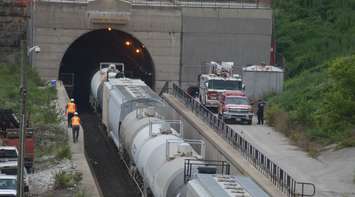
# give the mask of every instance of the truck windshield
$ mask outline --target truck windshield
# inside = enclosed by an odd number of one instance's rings
[[[225,101],[226,104],[230,104],[243,105],[248,105],[249,103],[247,99],[246,98],[236,97],[227,97]]]
[[[17,158],[17,152],[15,150],[11,150],[1,149],[0,152],[0,158]]]
[[[12,189],[10,190],[16,189],[16,179],[0,179],[0,189]]]
[[[208,83],[208,88],[210,89],[227,90],[241,90],[242,88],[242,82],[240,81],[221,80],[209,80]]]
[[[2,169],[0,170],[1,174],[12,175],[17,175],[17,168],[4,168],[6,169]]]

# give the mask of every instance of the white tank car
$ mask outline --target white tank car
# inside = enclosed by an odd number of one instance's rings
[[[100,107],[102,111],[102,122],[118,149],[121,157],[129,169],[132,176],[136,182],[144,196],[152,196],[159,197],[174,196],[185,197],[234,196],[235,192],[251,196],[268,196],[260,193],[253,194],[238,187],[236,190],[227,190],[215,175],[203,176],[203,174],[216,173],[220,173],[216,169],[211,171],[209,161],[204,160],[205,146],[204,141],[194,140],[187,140],[182,138],[183,130],[181,121],[173,121],[165,120],[160,114],[161,110],[167,107],[159,96],[155,93],[142,81],[137,79],[121,78],[108,78],[102,77],[106,71],[99,74],[95,74],[92,80],[92,95],[98,95],[102,89]],[[93,96],[96,103],[99,98],[99,96]],[[192,145],[200,150],[195,151],[192,147]],[[141,182],[145,183],[142,185],[137,183]],[[258,187],[256,184],[251,187]]]
[[[184,171],[184,163],[186,159],[201,159],[202,157],[192,149],[191,145],[182,139],[179,132],[172,128],[173,124],[178,125],[179,129],[182,123],[179,121],[169,121],[160,119],[157,113],[151,113],[152,108],[146,108],[142,110],[138,109],[128,114],[122,122],[121,131],[122,142],[124,145],[131,159],[135,163],[131,164],[136,167],[139,172],[143,177],[155,197],[160,197],[181,195],[185,194]],[[202,146],[204,149],[204,144]]]
[[[95,73],[92,78],[91,83],[91,89],[90,102],[95,109],[97,108],[101,108],[102,106],[103,81],[107,81],[107,78],[115,78],[117,74],[122,73],[124,73],[124,68],[123,64],[119,63],[100,63],[100,70]]]

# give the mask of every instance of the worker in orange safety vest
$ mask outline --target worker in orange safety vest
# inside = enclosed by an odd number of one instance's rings
[[[71,120],[72,128],[73,143],[79,142],[78,141],[80,126],[80,119],[77,112],[75,112],[74,115]]]
[[[66,112],[68,124],[68,127],[71,128],[71,120],[73,116],[76,111],[76,103],[75,105],[74,100],[75,99],[71,98],[69,103],[67,104],[66,108]]]

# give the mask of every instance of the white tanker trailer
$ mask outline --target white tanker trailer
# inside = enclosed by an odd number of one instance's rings
[[[218,161],[210,161],[204,160],[205,148],[205,142],[198,140],[189,140],[183,139],[183,129],[181,121],[171,120],[165,120],[161,115],[162,110],[166,107],[162,99],[147,86],[143,81],[136,79],[131,79],[122,77],[116,78],[118,71],[113,71],[109,69],[101,69],[94,76],[91,83],[92,89],[92,97],[96,106],[101,108],[102,114],[102,122],[119,151],[120,156],[125,163],[130,173],[144,196],[166,197],[167,196],[191,197],[228,196],[267,196],[250,178],[222,175],[229,172],[229,166],[226,162]],[[242,184],[253,187],[251,191],[246,189]],[[200,149],[195,151],[192,147]]]

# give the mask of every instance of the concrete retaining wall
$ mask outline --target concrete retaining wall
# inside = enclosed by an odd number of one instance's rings
[[[230,61],[235,62],[235,65],[245,65],[263,61],[269,62],[272,26],[272,14],[271,10],[257,9],[214,9],[184,8],[182,16],[183,25],[182,29],[183,35],[182,66],[182,73],[185,73],[182,77],[182,87],[187,87],[191,85],[197,85],[197,77],[201,72],[203,63],[211,61]],[[241,68],[237,69],[240,75]]]
[[[131,34],[144,44],[146,48],[150,53],[155,67],[155,87],[158,92],[166,80],[177,82],[181,80],[184,87],[195,84],[200,70],[200,66],[202,61],[219,60],[233,61],[239,64],[254,64],[263,61],[268,62],[271,34],[272,15],[270,9],[222,9],[166,7],[133,6],[125,2],[110,0],[89,2],[88,4],[43,2],[38,2],[34,14],[34,25],[33,42],[41,46],[43,53],[33,57],[33,63],[43,78],[48,80],[58,77],[61,59],[69,46],[82,35],[93,30],[106,28],[108,24],[94,24],[89,21],[90,12],[130,12],[129,21],[125,24],[111,24],[112,28]]]
[[[27,10],[25,7],[21,7],[17,5],[13,2],[12,3],[4,1],[1,1],[0,4],[0,57],[0,63],[8,63],[13,64],[18,63],[19,58],[20,44],[21,39],[26,39],[26,22]]]

